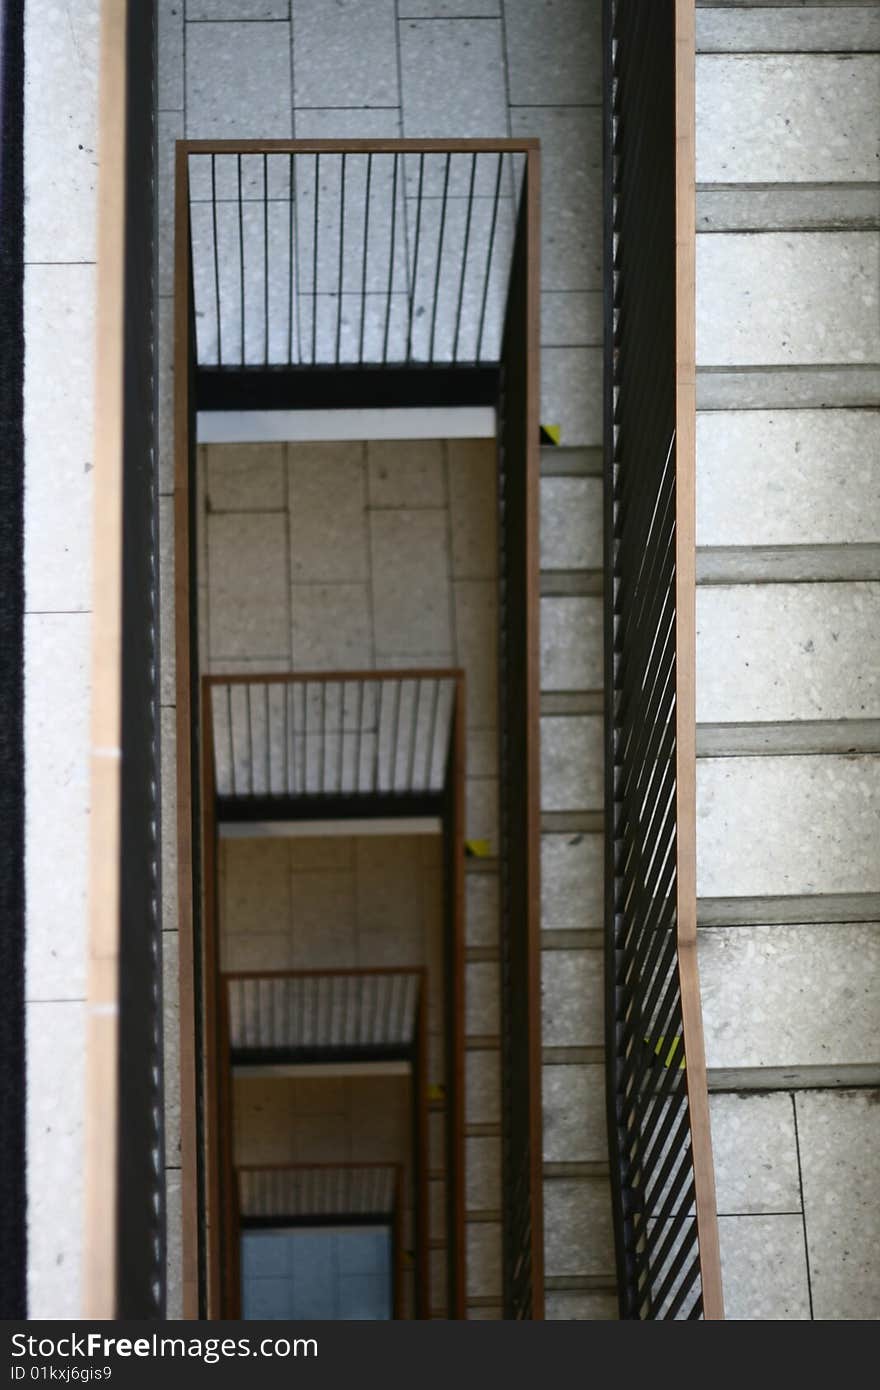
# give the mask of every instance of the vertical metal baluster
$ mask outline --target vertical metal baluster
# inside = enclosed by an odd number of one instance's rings
[[[266,727],[266,754],[265,758],[266,772],[266,793],[268,797],[272,794],[271,775],[270,719],[269,685],[265,682],[264,687],[264,696]]]
[[[363,356],[366,310],[366,294],[368,259],[368,243],[369,213],[371,186],[371,175],[373,154],[369,151],[367,158],[364,222],[362,280],[361,291],[361,311],[359,341],[358,362],[363,363]]]
[[[473,152],[471,158],[471,170],[470,175],[467,212],[457,310],[453,354],[453,362],[457,362],[463,300],[471,227],[477,155]]]
[[[236,784],[235,753],[233,730],[231,692],[231,685],[227,684],[226,689],[230,755],[230,781],[231,795],[235,797],[237,790]]]
[[[425,782],[425,790],[430,790],[433,768],[434,754],[441,682],[436,679],[432,682],[433,690],[432,711],[431,715],[429,737],[426,755]]]
[[[264,364],[268,366],[269,358],[269,276],[268,253],[268,156],[264,151],[263,156],[264,208],[264,318]]]
[[[410,362],[412,355],[412,331],[418,272],[418,265],[421,223],[424,162],[424,152],[419,154],[419,170],[415,234],[414,239],[414,256],[413,273],[409,305],[406,361]]]
[[[321,682],[319,686],[321,694],[321,717],[320,740],[320,773],[319,790],[322,795],[326,792],[326,708],[327,682]]]
[[[219,259],[217,217],[216,178],[216,156],[211,154],[211,187],[214,271],[216,318],[217,322],[217,366],[222,365],[222,339],[219,270]]]
[[[391,226],[389,268],[383,348],[382,361],[384,365],[387,360],[387,355],[390,325],[394,268],[395,254],[395,239],[396,225],[398,165],[399,155],[395,152],[393,159]]]
[[[293,365],[293,333],[294,311],[294,257],[295,253],[294,216],[295,203],[294,198],[294,155],[291,151],[289,158],[289,277],[288,300],[289,315],[288,332],[288,365]]]
[[[237,156],[237,201],[239,242],[240,302],[240,322],[241,366],[245,365],[245,286],[244,263],[243,212],[242,179],[242,157],[240,152]]]
[[[317,323],[318,259],[319,207],[320,157],[320,153],[315,154],[315,193],[314,216],[313,265],[313,287],[312,330],[312,364],[316,364],[316,333]]]
[[[295,260],[294,271],[294,294],[296,302],[297,363],[301,365],[303,360],[301,295],[299,287],[299,215],[297,185],[297,174],[298,160],[296,154],[291,154],[291,169],[292,187],[291,194],[294,204],[294,211],[292,215],[296,232],[296,241],[292,255]]]
[[[437,312],[443,248],[450,168],[451,154],[447,152],[445,162],[445,168],[442,201],[441,206],[441,220],[438,241],[437,266],[435,274],[434,299],[432,310],[432,318],[430,342],[429,361],[433,363]]]
[[[249,784],[250,794],[253,795],[255,791],[253,740],[251,691],[251,685],[248,681],[245,685],[247,703],[248,760],[249,770]]]
[[[415,760],[419,712],[421,703],[422,683],[420,678],[415,684],[412,720],[412,730],[409,753],[406,790],[411,793],[414,789],[413,783],[415,767]]]
[[[364,695],[365,682],[361,679],[358,683],[358,701],[357,724],[356,755],[354,775],[354,790],[356,794],[360,791],[360,773],[362,738]]]
[[[338,277],[338,293],[336,339],[335,362],[338,367],[340,360],[341,330],[342,320],[343,297],[344,253],[345,182],[346,178],[346,152],[342,152],[340,187],[340,235]]]
[[[379,767],[382,714],[384,698],[384,691],[386,682],[380,680],[377,684],[378,693],[373,777],[371,792],[376,793],[379,789]]]
[[[481,360],[486,310],[496,232],[501,180],[503,168],[503,155],[499,152],[498,159],[498,166],[493,206],[487,262],[480,317],[476,358],[477,363]]]
[[[396,786],[397,748],[399,732],[399,718],[401,698],[402,681],[398,679],[394,684],[393,727],[393,735],[391,751],[391,781],[390,790],[394,793]]]

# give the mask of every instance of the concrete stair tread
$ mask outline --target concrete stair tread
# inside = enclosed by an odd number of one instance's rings
[[[853,922],[880,921],[880,893],[855,893],[851,894],[825,894],[703,898],[698,900],[698,927],[707,929],[745,925],[801,924],[814,922],[826,924]]]
[[[880,544],[868,543],[761,546],[701,546],[697,548],[696,571],[698,585],[729,585],[744,584],[860,582],[880,579]]]
[[[861,719],[798,720],[702,723],[697,725],[696,744],[697,756],[707,758],[765,755],[880,754],[880,718]]]

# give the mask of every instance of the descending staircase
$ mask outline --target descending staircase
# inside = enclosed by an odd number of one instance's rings
[[[603,959],[602,590],[602,450],[597,447],[545,447],[541,459],[542,963],[543,1023],[544,1194],[546,1315],[549,1319],[615,1319],[617,1310],[604,1101]]]
[[[713,1122],[725,1298],[728,1317],[876,1317],[880,1278],[877,1254],[876,1186],[880,1045],[880,568],[880,5],[821,6],[705,5],[697,10],[698,441],[698,871],[700,964]],[[762,1263],[775,1277],[755,1280]]]

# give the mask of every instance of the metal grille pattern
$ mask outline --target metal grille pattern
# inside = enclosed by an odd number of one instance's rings
[[[385,971],[287,972],[225,976],[228,994],[230,1047],[234,1064],[317,1058],[316,1054],[331,1056],[383,1055],[407,1057],[415,1044],[417,1012],[421,976],[418,971],[390,970]]]
[[[378,1216],[391,1216],[395,1210],[400,1172],[396,1165],[344,1165],[293,1165],[282,1167],[241,1167],[237,1170],[239,1215],[244,1222],[284,1219],[297,1220]]]
[[[190,210],[199,364],[207,366],[308,366],[423,363],[469,364],[498,361],[523,156],[489,149],[469,151],[358,149],[356,140],[345,150],[190,153]]]
[[[441,792],[444,785],[456,681],[444,675],[387,675],[372,677],[305,677],[259,678],[245,683],[215,679],[211,686],[216,788],[219,797],[257,797],[338,796]]]
[[[610,827],[607,875],[607,1044],[610,1145],[622,1317],[647,1319],[700,1319],[703,1307],[678,953],[676,729],[676,509],[675,8],[671,0],[649,5],[606,0],[606,240],[610,272],[606,370],[606,668],[609,690],[607,811]]]

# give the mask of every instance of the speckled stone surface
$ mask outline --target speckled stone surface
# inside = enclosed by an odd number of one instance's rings
[[[876,98],[880,77],[880,55],[853,55],[800,54],[779,56],[697,56],[697,178],[700,183],[835,182],[876,180],[880,171],[880,111]]]
[[[726,722],[880,718],[880,584],[822,584],[721,585],[702,588],[697,597],[697,722]]]
[[[711,1129],[718,1213],[725,1215],[799,1212],[801,1204],[793,1104],[791,1095],[784,1093],[757,1095],[733,1094],[714,1094],[710,1096]]]
[[[569,447],[600,445],[602,437],[602,385],[603,357],[601,348],[572,346],[564,347],[545,346],[541,354],[541,422],[559,426],[562,444]]]
[[[24,619],[25,679],[24,749],[28,792],[25,808],[25,889],[27,908],[25,951],[25,996],[28,1001],[84,999],[86,991],[89,774],[89,726],[92,619],[88,613],[28,613]],[[38,1056],[29,1064],[32,1090],[43,1084]]]
[[[292,130],[290,23],[267,22],[219,23],[187,24],[186,45],[186,134],[188,138],[291,138]]]
[[[540,603],[541,635],[541,688],[545,691],[584,691],[601,690],[603,685],[603,618],[601,597],[546,597]]]
[[[289,626],[285,551],[287,542],[284,518],[280,513],[265,515],[228,513],[208,516],[208,565],[211,578],[209,647],[212,658],[233,657],[273,657],[285,654],[289,649]]]
[[[811,1315],[802,1217],[798,1215],[755,1215],[718,1217],[725,1316],[729,1320],[808,1320]]]
[[[601,716],[543,716],[541,722],[541,807],[548,811],[592,810],[601,808],[604,791],[603,768],[603,730]]]
[[[784,926],[713,928],[700,931],[699,954],[707,1060],[709,1067],[796,1066],[876,1062],[877,997],[880,990],[880,923],[840,923]]]
[[[604,1042],[604,977],[602,952],[594,950],[549,950],[542,953],[541,968],[542,1012],[542,1041],[546,1047],[571,1047],[602,1046]]]
[[[29,1084],[27,1089],[28,1245],[28,1316],[33,1319],[72,1319],[80,1317],[82,1228],[85,1025],[85,1005],[82,1000],[29,1002],[26,1014],[26,1038]]]
[[[492,1222],[469,1223],[466,1229],[466,1283],[468,1296],[477,1297],[487,1297],[494,1293],[500,1294],[502,1286],[502,1252],[500,1223]]]
[[[829,755],[711,759],[699,760],[697,772],[697,892],[703,897],[880,891],[880,864],[876,853],[880,828],[880,757]]]
[[[465,1138],[466,1191],[465,1196],[466,1209],[470,1211],[499,1211],[501,1204],[501,1140],[497,1137],[478,1136]]]
[[[538,106],[548,104],[551,96],[555,102],[598,105],[601,100],[601,7],[574,0],[505,0],[504,9],[506,47],[508,66],[509,100],[513,106]]]
[[[827,1320],[877,1319],[880,1300],[880,1214],[876,1200],[880,1175],[880,1092],[873,1090],[799,1093],[796,1100],[803,1180],[805,1217],[815,1318]]]
[[[877,51],[880,46],[880,14],[876,4],[819,4],[806,6],[792,5],[784,7],[698,7],[696,14],[697,52],[771,52],[776,50],[802,53],[811,50],[850,52],[861,49]]]
[[[292,0],[293,48],[293,100],[297,106],[398,106],[400,95],[398,88],[398,57],[395,40],[395,8],[392,0]]]
[[[507,116],[500,21],[483,19],[474,21],[410,20],[401,22],[399,32],[405,136],[410,137],[488,137],[506,134]]]
[[[78,0],[78,4],[66,6],[63,17],[59,7],[45,3],[28,3],[26,12],[25,139],[25,195],[28,205],[25,232],[25,260],[32,262],[94,262],[96,255],[96,212],[98,92],[96,78],[99,55],[99,0]]]
[[[604,1084],[604,1069],[598,1065],[545,1065],[542,1072],[543,1130],[543,1155],[545,1162],[604,1162],[608,1156]]]
[[[545,1272],[548,1277],[595,1275],[613,1275],[614,1259],[610,1198],[607,1179],[601,1178],[545,1180]]]
[[[618,1303],[615,1295],[604,1293],[558,1293],[552,1292],[545,1295],[545,1316],[547,1320],[618,1320]]]
[[[601,140],[601,112],[598,108],[546,106],[538,108],[511,108],[511,135],[540,138],[542,154],[542,215],[541,290],[600,290],[602,285]]]
[[[541,569],[547,570],[598,569],[602,564],[602,513],[601,509],[602,485],[599,478],[557,477],[542,478],[540,491],[541,501]]]
[[[542,926],[548,930],[597,930],[602,928],[604,905],[604,844],[602,835],[570,834],[546,834],[542,836],[541,860]]]
[[[880,232],[791,233],[719,234],[697,235],[697,362],[699,366],[876,363],[880,356]]]
[[[260,511],[281,510],[286,504],[285,446],[281,444],[205,446],[206,476],[206,505],[210,511]]]
[[[880,530],[880,410],[796,410],[775,411],[725,411],[702,413],[697,417],[697,541],[700,546],[799,545],[877,541]]]

